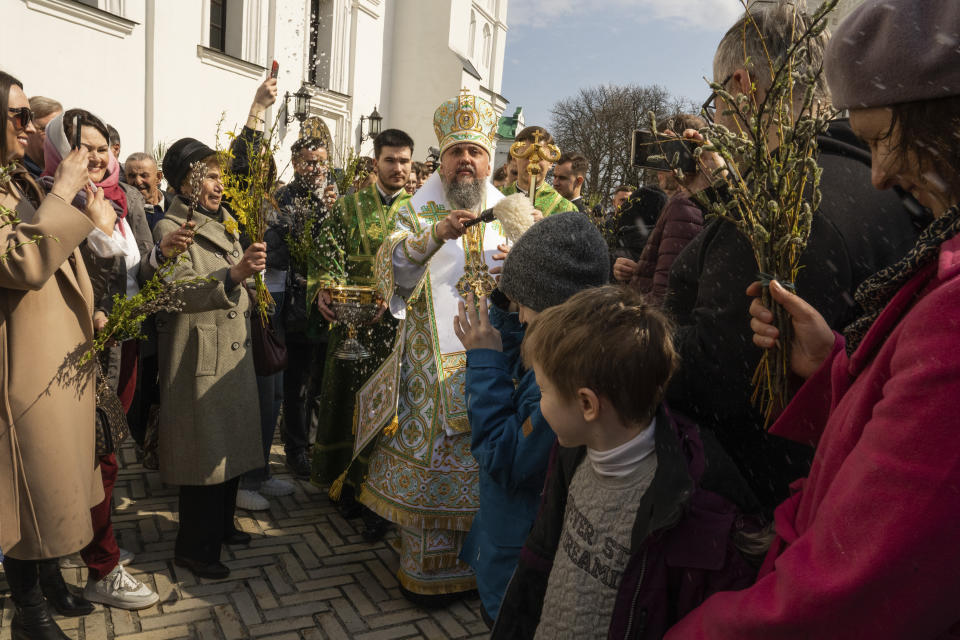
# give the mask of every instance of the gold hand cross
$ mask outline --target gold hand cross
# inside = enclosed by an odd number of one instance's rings
[[[535,205],[535,198],[541,171],[539,162],[543,160],[555,163],[560,159],[561,153],[559,148],[553,144],[545,144],[541,141],[542,133],[538,130],[533,132],[533,141],[529,143],[519,142],[513,143],[510,148],[510,154],[514,159],[528,159],[526,170],[530,178],[529,195],[531,203]]]

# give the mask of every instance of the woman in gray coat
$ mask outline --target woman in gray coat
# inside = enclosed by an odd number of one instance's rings
[[[192,229],[194,234],[170,275],[171,279],[208,278],[181,294],[182,312],[159,314],[156,321],[160,375],[159,459],[161,476],[166,483],[180,485],[179,528],[175,549],[175,564],[189,568],[197,576],[219,579],[228,577],[229,569],[219,561],[222,544],[247,544],[251,536],[234,528],[234,513],[240,473],[264,466],[260,442],[259,408],[250,336],[250,301],[241,283],[266,266],[266,246],[255,242],[244,251],[238,242],[236,222],[221,205],[223,186],[214,151],[196,139],[184,138],[171,145],[162,163],[165,176],[178,194],[164,218],[154,227],[154,238],[159,241],[165,234],[178,229]],[[154,256],[158,261],[173,256]]]

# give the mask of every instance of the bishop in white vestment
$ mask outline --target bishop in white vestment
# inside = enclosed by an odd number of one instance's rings
[[[359,500],[400,527],[402,549],[398,579],[407,594],[419,599],[470,591],[476,587],[471,568],[457,558],[479,504],[477,465],[470,452],[470,439],[464,390],[466,355],[452,328],[458,303],[469,292],[487,296],[496,286],[488,270],[497,246],[506,242],[498,222],[463,225],[503,197],[489,182],[497,116],[489,102],[465,93],[440,105],[433,119],[441,148],[441,167],[398,213],[398,230],[383,243],[375,261],[379,289],[394,316],[402,320],[395,350],[358,394],[356,451],[377,438]]]

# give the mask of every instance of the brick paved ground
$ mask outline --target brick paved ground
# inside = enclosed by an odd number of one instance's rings
[[[397,555],[391,545],[393,533],[382,544],[365,544],[356,528],[360,522],[341,519],[324,492],[305,481],[298,481],[295,495],[272,500],[268,512],[237,511],[242,529],[255,535],[251,547],[224,549],[224,562],[233,570],[228,581],[197,580],[188,570],[173,566],[173,548],[177,525],[176,489],[163,486],[157,472],[147,471],[137,464],[129,442],[121,451],[122,464],[114,496],[114,524],[121,546],[138,554],[129,571],[161,594],[158,605],[134,613],[98,606],[87,618],[57,618],[67,635],[76,640],[240,639],[287,640],[421,638],[486,638],[488,634],[478,612],[479,600],[471,599],[443,610],[425,611],[410,604],[400,595],[396,579]],[[5,583],[0,576],[0,640],[9,640],[13,610]],[[275,475],[291,480],[282,462],[282,447],[275,443],[271,461]],[[84,585],[87,570],[63,570],[68,583]]]

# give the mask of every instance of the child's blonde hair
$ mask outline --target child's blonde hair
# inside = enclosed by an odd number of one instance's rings
[[[626,422],[647,422],[653,417],[679,360],[673,346],[671,323],[659,309],[647,303],[642,295],[625,286],[608,285],[578,292],[564,303],[541,312],[527,330],[522,347],[523,360],[529,368],[535,363],[561,395],[569,399],[575,398],[579,388],[588,388],[609,400],[621,419]]]

